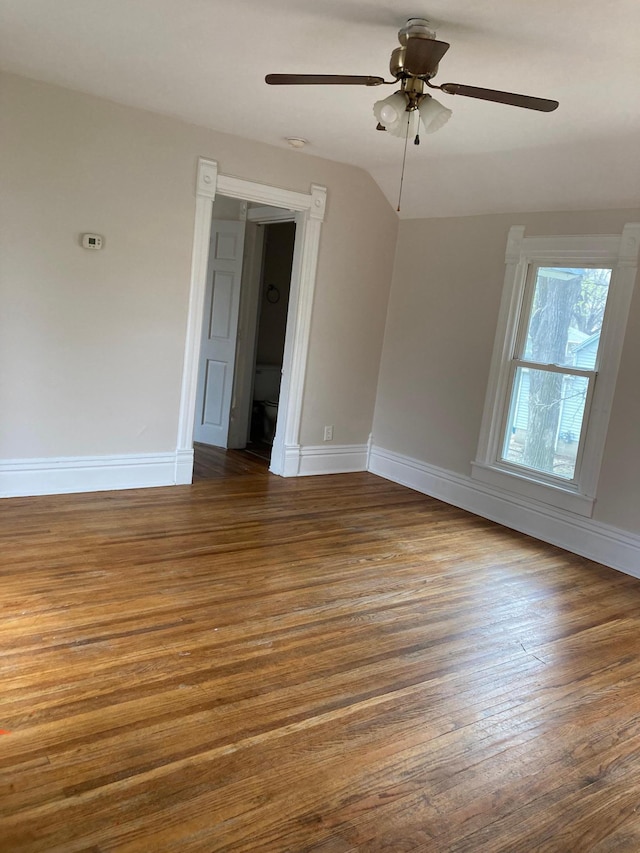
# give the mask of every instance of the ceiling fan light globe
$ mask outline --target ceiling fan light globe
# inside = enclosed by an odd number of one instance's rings
[[[400,92],[396,92],[384,99],[376,102],[373,109],[374,115],[380,124],[382,124],[388,131],[400,121],[406,110],[407,102],[405,95]]]
[[[380,111],[380,115],[381,121],[386,126],[394,123],[400,118],[396,110],[393,106],[389,104],[385,104]]]
[[[422,121],[425,133],[434,133],[446,124],[452,115],[452,111],[432,97],[426,97],[419,106],[420,117]]]

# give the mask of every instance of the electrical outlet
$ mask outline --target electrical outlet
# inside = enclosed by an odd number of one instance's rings
[[[333,425],[324,425],[324,430],[323,441],[333,441]]]

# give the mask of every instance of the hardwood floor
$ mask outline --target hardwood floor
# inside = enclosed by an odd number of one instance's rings
[[[214,477],[188,487],[8,500],[0,502],[2,580],[0,746],[0,850],[60,853],[266,852],[347,853],[351,851],[537,851],[640,851],[640,582],[367,474],[286,479],[236,469],[231,462]]]
[[[231,450],[225,451],[200,443],[194,443],[194,470],[193,477],[194,481],[214,479],[240,475],[268,475],[269,457],[244,450]]]

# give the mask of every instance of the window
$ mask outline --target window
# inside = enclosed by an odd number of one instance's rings
[[[547,267],[530,265],[514,355],[511,360],[509,380],[509,403],[500,461],[570,482],[578,481],[580,465],[579,452],[584,428],[588,422],[589,406],[595,381],[598,350],[612,269]]]
[[[510,230],[507,252],[507,270],[477,459],[472,465],[474,479],[583,515],[591,515],[637,262],[640,224],[627,225],[621,236],[525,238],[523,226]]]

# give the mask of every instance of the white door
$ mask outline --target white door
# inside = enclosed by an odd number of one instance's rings
[[[193,437],[196,441],[220,447],[227,447],[232,398],[242,269],[245,221],[213,220],[212,225],[199,365],[195,420]]]

